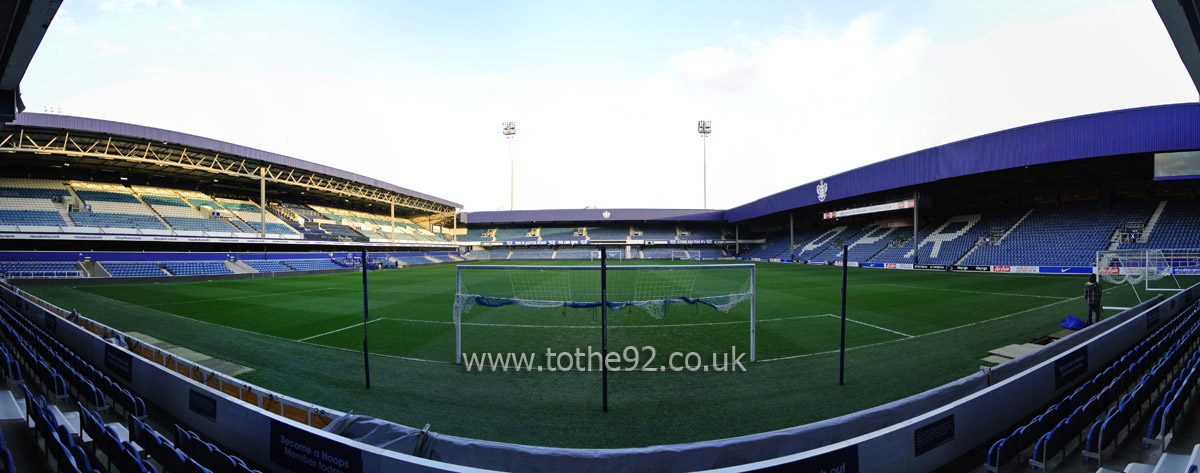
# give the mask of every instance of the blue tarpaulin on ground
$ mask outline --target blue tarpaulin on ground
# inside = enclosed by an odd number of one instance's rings
[[[1072,315],[1068,314],[1066,318],[1060,325],[1066,329],[1077,330],[1081,329],[1087,326],[1087,323],[1077,318]]]

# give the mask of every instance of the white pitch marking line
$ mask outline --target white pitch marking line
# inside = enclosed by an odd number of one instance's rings
[[[105,296],[83,291],[76,287],[70,287],[71,290],[111,301],[115,303],[146,310],[181,320],[244,333],[278,340],[299,343],[316,348],[358,353],[359,350],[301,341],[224,325],[202,320],[190,318],[156,309],[122,301]],[[454,364],[449,361],[444,361],[376,353],[371,356],[422,362],[444,364]]]
[[[880,326],[871,324],[848,318],[845,320],[870,327],[889,332],[908,338],[912,338],[915,336],[901,332],[893,330]],[[835,318],[840,319],[840,316],[835,315],[831,314],[826,314]]]
[[[1053,299],[1068,300],[1071,298],[1058,296],[1032,295],[1025,294],[1005,293],[978,291],[944,288],[935,288],[885,283],[879,285],[926,290],[931,290],[951,292],[958,292],[974,294],[1008,296]]]
[[[905,339],[889,340],[870,344],[847,348],[847,351],[872,347],[887,344],[921,338],[994,321],[1003,319],[1071,301],[1084,298],[1082,295],[1064,300],[1053,302],[1040,306],[1004,315],[989,319],[944,329],[914,336],[911,338]],[[796,355],[759,360],[760,363],[765,362],[778,361],[803,358],[838,353],[838,350],[829,350],[827,351]],[[1111,286],[1102,290],[1105,291],[1118,288],[1121,286]]]
[[[313,288],[301,290],[275,293],[252,294],[248,295],[227,297],[226,298],[206,299],[202,301],[192,300],[174,301],[143,304],[142,307],[151,307],[171,305],[186,304],[214,301],[225,301],[257,298],[266,297],[276,297],[282,295],[298,294],[303,293],[323,291],[346,290],[337,288]]]
[[[320,334],[296,340],[300,342],[304,342],[316,338],[346,330],[355,328],[360,327],[364,325],[363,323],[358,323],[353,325],[341,328]],[[365,323],[373,323],[384,319],[376,318]]]

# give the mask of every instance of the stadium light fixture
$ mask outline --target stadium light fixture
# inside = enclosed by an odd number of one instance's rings
[[[703,148],[703,193],[704,197],[703,202],[703,208],[708,210],[707,199],[707,169],[706,146],[706,139],[712,130],[711,121],[702,120],[698,122],[698,132],[702,138]]]
[[[510,210],[515,210],[514,204],[515,186],[515,166],[512,155],[512,139],[516,132],[515,123],[516,122],[511,121],[507,122],[503,122],[503,133],[506,137],[508,142],[508,152],[510,160]]]

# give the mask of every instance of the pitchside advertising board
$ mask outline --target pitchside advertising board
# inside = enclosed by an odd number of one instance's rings
[[[574,240],[524,240],[512,241],[480,242],[484,246],[550,246],[573,245],[589,245],[590,240],[572,239]],[[675,240],[671,239],[651,240],[638,240],[627,240],[639,242],[649,245],[663,244],[670,245],[690,245],[713,244],[727,242],[710,239],[689,239]]]
[[[864,262],[856,265],[866,268],[898,269],[907,270],[944,270],[999,273],[1024,274],[1091,274],[1094,270],[1090,267],[1071,267],[1051,266],[1047,267],[1007,265],[952,265],[926,264],[896,263],[886,263]],[[1193,272],[1187,273],[1179,272],[1177,267],[1176,274],[1200,274],[1200,269],[1183,268]],[[1116,271],[1116,268],[1101,268],[1102,274],[1105,269]]]
[[[1009,273],[1030,274],[1039,272],[1039,267],[1035,266],[1021,266],[999,265],[993,265],[991,268],[991,272],[1002,273]]]
[[[847,447],[818,455],[782,464],[775,465],[750,471],[761,473],[859,473],[859,458],[858,445],[852,445]]]
[[[362,473],[362,451],[332,439],[311,433],[276,420],[271,420],[270,461],[298,473]]]

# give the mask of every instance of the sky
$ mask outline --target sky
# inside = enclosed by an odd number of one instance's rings
[[[860,1],[387,1],[64,0],[20,85],[27,110],[106,119],[183,132],[265,150],[354,172],[463,205],[465,211],[585,208],[730,208],[835,174],[914,151],[1027,124],[1096,112],[1198,100],[1197,94],[1150,0]],[[712,120],[712,134],[704,141],[696,131],[697,120]],[[501,122],[516,121],[517,133],[510,141],[501,132]]]

